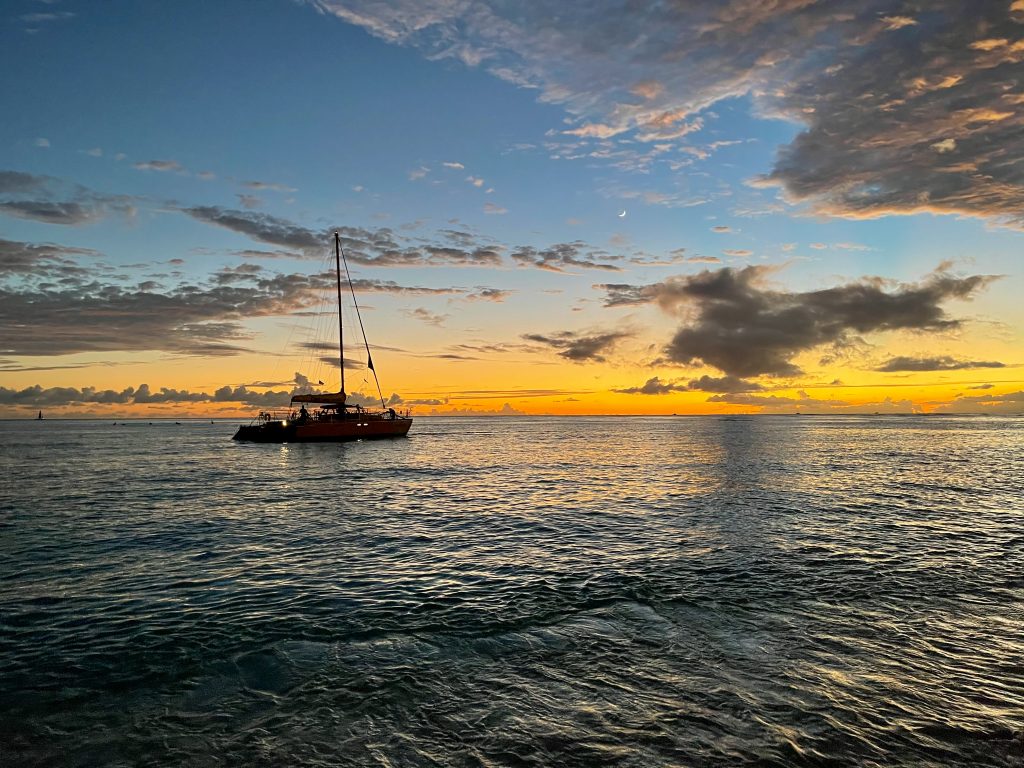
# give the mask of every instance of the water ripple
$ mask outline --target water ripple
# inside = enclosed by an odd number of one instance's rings
[[[420,419],[407,440],[349,445],[238,445],[228,440],[234,424],[0,423],[0,680],[0,752],[5,766],[67,764],[554,766],[1024,765],[1024,434],[1021,420],[1002,418],[713,418],[673,419]]]

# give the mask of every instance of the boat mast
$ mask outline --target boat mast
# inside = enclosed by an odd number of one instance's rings
[[[344,396],[345,389],[343,328],[342,305],[341,271],[340,250],[340,236],[338,231],[335,231],[336,282],[338,309],[339,339],[340,388],[340,393]]]
[[[372,359],[368,342],[358,305],[355,292],[344,251],[339,244],[338,248],[341,254],[342,262],[344,265],[346,277],[351,294],[353,303],[363,340],[367,356],[367,368],[373,373],[378,391],[379,398],[383,410],[386,406]],[[336,238],[339,236],[336,231]]]

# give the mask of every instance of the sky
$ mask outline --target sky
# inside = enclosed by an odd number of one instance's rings
[[[332,240],[339,231],[385,402],[425,415],[790,413],[1024,413],[1022,236],[1024,203],[1024,1],[700,0],[674,3],[479,2],[475,0],[245,0],[89,3],[84,0],[8,0],[0,15],[0,418],[241,416],[287,403],[291,394],[339,388]],[[343,307],[346,389],[352,402],[380,402],[351,301]]]

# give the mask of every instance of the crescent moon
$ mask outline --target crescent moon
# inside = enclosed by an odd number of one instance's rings
[[[626,217],[627,213],[627,211],[626,210],[622,210],[618,215],[619,218],[623,218]]]

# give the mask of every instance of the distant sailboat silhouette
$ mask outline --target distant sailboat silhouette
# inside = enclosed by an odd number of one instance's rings
[[[38,413],[37,419],[35,420],[43,420],[43,417],[44,419],[41,409]]]

